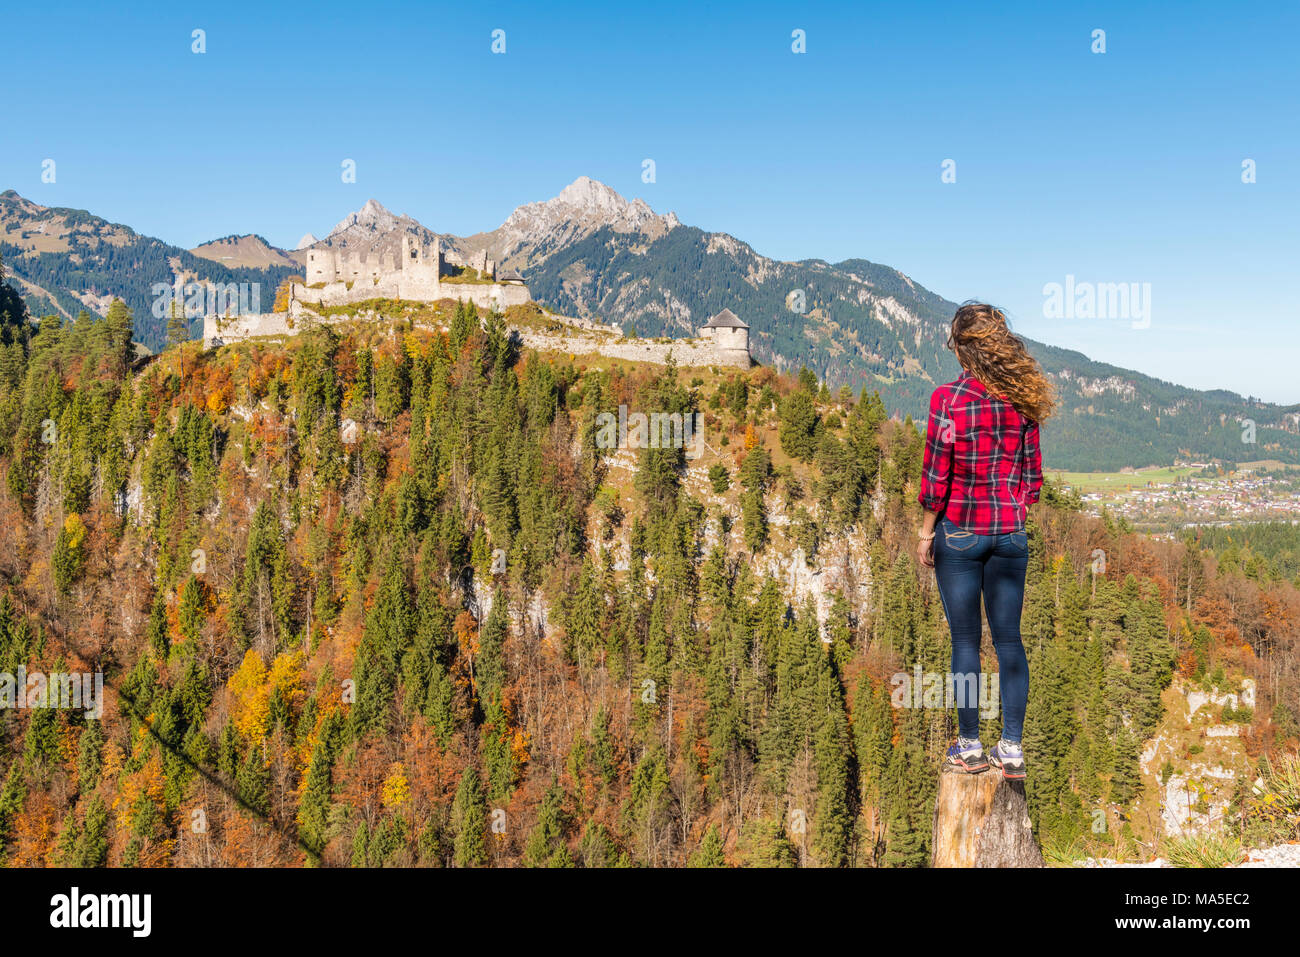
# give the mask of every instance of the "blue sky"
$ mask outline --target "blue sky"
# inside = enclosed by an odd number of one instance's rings
[[[983,298],[1005,305],[1022,334],[1183,384],[1226,388],[1280,402],[1300,403],[1300,307],[1294,290],[1300,225],[1300,60],[1295,53],[1300,4],[1264,3],[1242,8],[1206,3],[507,4],[319,3],[10,6],[4,16],[9,83],[0,142],[0,184],[45,205],[77,206],[182,246],[250,230],[289,247],[307,230],[320,234],[371,197],[440,231],[466,234],[495,227],[520,203],[547,198],[584,173],[701,228],[730,232],[766,255],[784,259],[862,257],[894,266],[949,299]],[[1047,318],[1042,287],[1069,275],[1084,283],[1150,283],[1150,321]],[[342,160],[356,160],[357,183],[341,182]],[[506,54],[491,53],[492,30],[505,30]],[[194,29],[206,30],[206,54],[191,52]],[[41,163],[56,160],[56,183],[41,182]],[[1091,52],[1094,29],[1106,30],[1106,53]],[[794,29],[805,30],[807,53],[791,52]],[[1257,183],[1242,183],[1244,159],[1256,161]],[[956,183],[941,183],[941,163],[956,162]],[[642,183],[642,161],[655,160],[656,182]]]

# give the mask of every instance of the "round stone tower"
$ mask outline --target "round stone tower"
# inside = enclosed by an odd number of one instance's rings
[[[747,369],[752,362],[749,350],[749,326],[728,309],[724,308],[721,312],[711,318],[707,324],[699,329],[700,337],[712,342],[724,361]]]
[[[327,249],[311,249],[307,251],[307,259],[305,267],[305,277],[307,285],[332,282],[336,278],[338,265],[335,250]]]

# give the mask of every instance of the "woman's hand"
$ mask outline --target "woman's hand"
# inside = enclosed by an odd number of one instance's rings
[[[917,545],[916,554],[917,558],[921,565],[928,567],[934,567],[933,550],[934,538],[932,536],[928,538],[920,538]]]

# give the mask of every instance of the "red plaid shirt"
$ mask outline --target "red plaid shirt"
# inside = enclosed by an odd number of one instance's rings
[[[956,381],[937,387],[931,398],[919,502],[928,510],[939,513],[970,533],[989,535],[1023,530],[1027,506],[1038,501],[1042,480],[1038,424],[1022,416],[1010,403],[989,393],[975,377],[964,371]]]

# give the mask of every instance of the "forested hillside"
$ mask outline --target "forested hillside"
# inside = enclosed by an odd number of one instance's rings
[[[518,353],[499,317],[431,306],[417,323],[368,323],[310,330],[286,343],[173,348],[136,373],[130,371],[131,314],[118,303],[104,320],[5,322],[0,365],[0,672],[104,671],[107,699],[101,720],[53,708],[0,709],[0,854],[7,865],[918,866],[927,862],[939,759],[955,728],[950,709],[894,706],[895,674],[948,671],[947,635],[932,575],[912,559],[922,441],[912,421],[891,420],[874,394],[832,394],[811,375],[694,370]],[[1243,573],[1184,543],[1152,540],[1085,516],[1051,491],[1033,513],[1025,635],[1032,677],[1026,740],[1032,819],[1044,846],[1132,854],[1135,840],[1160,841],[1126,816],[1143,785],[1138,756],[1175,674],[1257,678],[1261,695],[1247,738],[1253,758],[1295,749],[1297,722],[1278,702],[1297,698],[1296,581]],[[595,440],[598,413],[701,411],[707,456],[689,460],[681,448],[606,449]],[[1259,796],[1244,785],[1231,824],[1254,818]],[[843,584],[819,594],[791,583],[814,571]],[[1299,836],[1295,809],[1277,814],[1270,837]]]
[[[0,193],[0,254],[35,315],[55,313],[70,319],[87,308],[87,301],[120,297],[135,315],[134,338],[151,350],[161,350],[167,341],[168,312],[154,316],[155,284],[175,285],[179,277],[186,282],[246,285],[248,302],[259,297],[261,311],[270,311],[276,286],[297,269],[291,266],[269,265],[265,268],[230,267],[78,209],[38,206],[10,190]],[[201,334],[201,317],[191,317],[190,334]]]
[[[1256,581],[1267,581],[1283,578],[1300,581],[1300,527],[1285,521],[1247,525],[1199,527],[1185,532],[1183,537],[1191,543],[1214,551],[1221,565],[1237,568],[1247,577]]]

